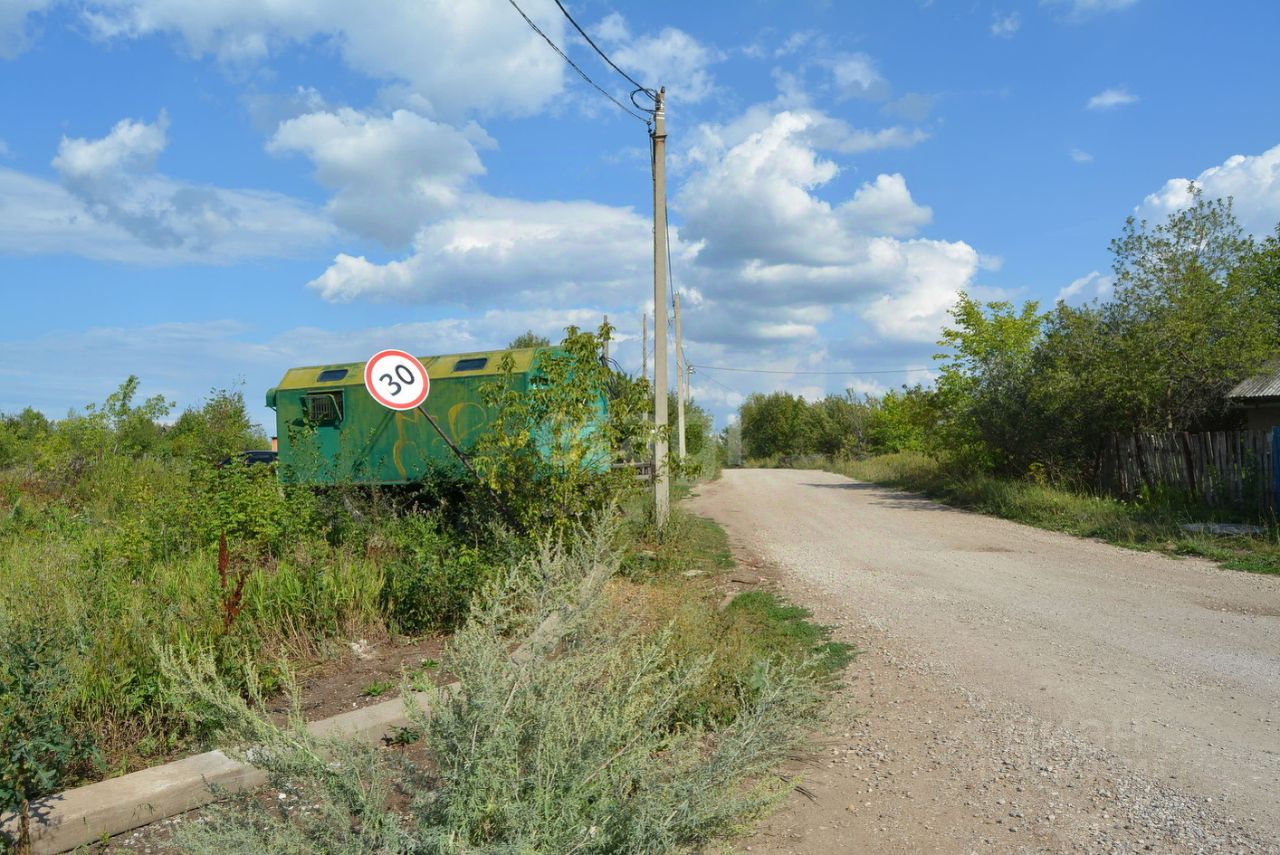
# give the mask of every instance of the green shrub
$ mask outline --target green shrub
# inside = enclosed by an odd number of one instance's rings
[[[17,627],[7,620],[0,624],[0,817],[7,813],[17,814],[20,832],[12,843],[19,853],[30,852],[29,827],[33,812],[32,801],[55,791],[73,768],[87,761],[90,755],[89,743],[70,712],[70,673],[65,664],[67,639],[39,628]]]
[[[430,518],[413,516],[401,518],[396,525],[395,539],[404,555],[387,563],[383,596],[385,609],[399,631],[409,634],[452,628],[465,619],[474,595],[494,577],[494,563],[481,549],[461,543]]]

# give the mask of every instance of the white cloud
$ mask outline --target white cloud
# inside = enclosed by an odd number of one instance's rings
[[[178,181],[155,172],[156,161],[167,145],[168,118],[162,113],[155,123],[121,119],[103,139],[63,138],[53,164],[67,189],[96,221],[121,228],[138,242],[152,249],[176,253],[175,259],[188,254],[226,259],[247,254],[284,255],[329,236],[332,228],[297,203],[277,194],[242,190],[230,190]],[[254,246],[262,247],[257,253],[249,249]],[[274,241],[276,250],[267,249]]]
[[[970,285],[979,265],[979,254],[967,243],[915,240],[894,246],[893,266],[887,272],[894,272],[893,290],[874,301],[863,313],[881,335],[887,338],[932,343],[938,339],[940,331],[948,319],[947,310],[956,303],[960,291]]]
[[[474,144],[492,145],[492,141],[475,125],[463,131],[405,110],[396,110],[388,116],[376,116],[345,108],[335,111],[309,113],[283,122],[266,146],[274,154],[301,152],[316,164],[316,179],[337,192],[327,205],[337,224],[363,236],[373,237],[394,248],[407,244],[424,221],[456,206],[467,180],[485,171]]]
[[[336,51],[350,68],[379,80],[404,82],[430,104],[434,115],[455,116],[470,110],[532,115],[562,90],[564,64],[503,0],[384,0],[371,4],[337,0],[220,0],[211,3],[188,0],[87,0],[82,15],[93,33],[105,39],[136,38],[156,33],[174,33],[198,56],[211,54],[228,63],[241,65],[262,62],[281,49],[318,42]],[[551,4],[530,4],[529,13],[550,37],[563,45],[565,20]]]
[[[1114,280],[1112,276],[1103,274],[1098,271],[1093,271],[1075,280],[1060,290],[1055,298],[1055,302],[1065,302],[1072,305],[1078,305],[1089,302],[1095,299],[1106,300],[1111,296],[1114,288]]]
[[[1192,179],[1206,198],[1233,198],[1235,214],[1242,225],[1257,236],[1272,233],[1280,221],[1280,144],[1258,155],[1229,157],[1223,164],[1205,169],[1194,179],[1172,178],[1158,191],[1147,196],[1135,213],[1150,220],[1163,220],[1169,213],[1189,205],[1192,199],[1187,185]]]
[[[1074,162],[1083,164],[1092,162],[1095,158],[1088,152],[1078,148],[1072,148],[1069,152],[1069,156]]]
[[[1091,97],[1085,107],[1091,110],[1109,110],[1132,104],[1139,100],[1138,96],[1131,94],[1125,86],[1107,89]]]
[[[745,128],[705,129],[694,156],[702,167],[677,194],[678,207],[686,218],[685,234],[691,241],[704,243],[700,257],[710,263],[748,259],[770,264],[845,264],[865,253],[866,239],[859,229],[868,227],[867,212],[875,209],[892,220],[892,229],[881,234],[925,223],[930,214],[912,201],[901,176],[884,176],[860,189],[862,196],[835,207],[810,192],[830,182],[841,172],[836,162],[818,156],[814,132],[822,128],[827,118],[815,113],[786,111],[773,116],[767,125],[728,145]]]
[[[56,0],[4,0],[0,5],[0,59],[13,59],[27,48],[29,43],[29,17],[53,5]]]
[[[1095,16],[1124,10],[1136,4],[1139,0],[1041,0],[1042,5],[1061,8],[1065,7],[1065,12],[1067,20],[1078,22]]]
[[[762,128],[757,114],[750,114],[729,126],[703,128],[691,159],[698,167],[677,196],[677,208],[685,219],[682,234],[697,254],[691,273],[710,302],[701,318],[722,342],[812,341],[834,309],[854,308],[884,337],[932,341],[957,292],[968,285],[978,269],[979,256],[968,244],[928,240],[898,240],[929,222],[932,212],[912,199],[902,175],[882,175],[862,185],[852,198],[834,204],[815,194],[839,174],[839,165],[818,155],[811,132],[822,117],[798,110],[774,114]]]
[[[0,251],[15,254],[74,254],[98,259],[148,264],[227,263],[248,258],[296,256],[329,240],[334,231],[330,223],[307,205],[276,193],[218,188],[181,181],[155,172],[156,160],[166,146],[166,120],[163,116],[154,124],[123,119],[102,139],[64,138],[53,163],[65,186],[14,170],[0,168]]]
[[[850,226],[860,231],[898,236],[910,236],[932,220],[932,208],[919,205],[912,199],[903,176],[896,173],[892,175],[881,174],[872,182],[865,183],[856,191],[852,200],[845,205],[844,209]]]
[[[857,53],[836,58],[829,63],[833,82],[837,96],[841,99],[881,100],[888,97],[890,90],[889,84],[877,69],[873,59],[865,53]]]
[[[993,36],[1000,38],[1011,38],[1016,34],[1020,27],[1020,16],[1016,11],[1005,16],[997,16],[990,27],[990,31]]]
[[[595,33],[608,47],[614,61],[650,88],[667,87],[669,97],[677,103],[696,103],[709,97],[715,90],[715,81],[708,68],[724,58],[721,52],[705,45],[684,31],[668,26],[656,34],[632,35],[624,18],[616,12],[606,17],[595,29]]]
[[[478,196],[464,198],[456,215],[427,226],[416,236],[411,256],[384,264],[343,254],[311,284],[327,301],[344,302],[358,298],[442,302],[474,308],[517,300],[545,304],[589,298],[603,300],[645,293],[643,283],[649,280],[652,261],[651,221],[629,208],[616,208],[585,201],[540,203]]]

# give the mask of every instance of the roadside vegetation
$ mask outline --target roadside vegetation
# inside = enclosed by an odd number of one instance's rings
[[[649,442],[645,383],[609,370],[598,359],[607,328],[596,334],[569,329],[550,381],[517,399],[496,387],[489,394],[501,415],[472,458],[485,483],[436,483],[414,492],[281,485],[270,467],[246,465],[239,452],[266,446],[236,390],[219,391],[172,421],[172,405],[160,398],[141,400],[133,377],[105,402],[53,421],[32,410],[0,419],[0,728],[0,815],[24,814],[35,799],[65,786],[130,770],[210,744],[250,747],[284,792],[305,792],[317,809],[304,816],[283,804],[267,818],[252,800],[233,803],[182,843],[194,852],[664,852],[687,851],[740,827],[790,788],[771,768],[801,745],[820,717],[826,684],[851,656],[802,611],[768,595],[744,594],[726,604],[716,579],[733,565],[722,530],[678,511],[663,538],[656,535],[646,499],[630,469],[590,471],[596,456],[625,457]],[[278,728],[264,716],[263,699],[296,692],[295,669],[344,654],[352,640],[452,634],[438,669],[461,682],[410,729],[431,752],[430,768],[416,768],[400,753],[312,740],[296,721]],[[690,409],[689,460],[676,474],[687,481],[716,473],[719,453],[705,412]],[[571,612],[562,644],[534,660],[514,662],[507,655],[543,616]],[[588,429],[600,394],[610,398],[610,421],[602,430]],[[380,680],[361,688],[367,698],[391,694],[397,687]],[[600,567],[607,584],[582,583]]]
[[[1036,303],[980,302],[962,293],[940,342],[939,375],[934,384],[909,386],[877,396],[842,395],[812,402],[784,393],[750,396],[742,406],[736,436],[745,459],[758,465],[828,467],[857,478],[913,489],[953,504],[1037,525],[1132,546],[1208,556],[1240,569],[1280,573],[1280,538],[1273,513],[1256,502],[1258,484],[1247,484],[1241,505],[1212,507],[1170,488],[1142,486],[1122,496],[1105,491],[1101,471],[1106,446],[1114,435],[1240,429],[1244,414],[1231,408],[1225,396],[1239,382],[1267,368],[1280,354],[1280,232],[1258,241],[1242,233],[1229,202],[1196,198],[1193,205],[1154,225],[1130,219],[1113,245],[1114,290],[1080,307],[1060,302],[1046,313]],[[1187,534],[1182,524],[1207,521],[1249,523],[1266,529],[1262,536],[1229,538]]]

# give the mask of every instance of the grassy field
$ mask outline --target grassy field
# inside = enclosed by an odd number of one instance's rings
[[[1274,521],[1263,521],[1269,532],[1261,536],[1230,537],[1188,533],[1179,528],[1182,524],[1207,521],[1260,523],[1223,510],[1210,509],[1165,498],[1133,502],[1065,490],[1042,484],[980,475],[955,475],[931,456],[917,453],[899,453],[848,461],[821,461],[820,467],[857,479],[922,493],[945,503],[1047,529],[1099,539],[1130,548],[1204,557],[1221,562],[1226,568],[1269,574],[1280,573],[1280,535]]]

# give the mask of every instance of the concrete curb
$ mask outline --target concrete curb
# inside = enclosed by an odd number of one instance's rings
[[[216,750],[49,796],[33,807],[38,813],[31,826],[32,849],[39,854],[66,852],[210,803],[221,794],[259,787],[267,781],[265,773]],[[308,724],[309,731],[319,736],[343,736],[376,743],[395,728],[407,725],[403,696]],[[0,825],[0,833],[16,837],[18,824],[12,818]],[[428,707],[430,695],[416,692],[413,699],[424,709]]]

